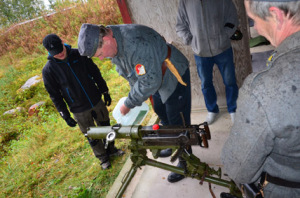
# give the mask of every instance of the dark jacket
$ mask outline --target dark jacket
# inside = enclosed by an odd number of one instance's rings
[[[100,71],[97,66],[92,60],[86,57],[80,55],[77,49],[71,49],[71,46],[65,44],[67,51],[68,56],[66,61],[63,61],[56,59],[52,56],[48,56],[48,61],[44,67],[42,71],[44,83],[45,87],[49,94],[51,99],[63,118],[65,119],[70,116],[70,114],[67,108],[66,103],[67,103],[71,112],[75,113],[79,113],[87,110],[91,108],[98,103],[101,99],[101,94],[108,91],[108,88],[105,81],[101,75]]]

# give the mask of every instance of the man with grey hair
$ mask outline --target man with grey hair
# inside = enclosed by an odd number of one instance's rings
[[[263,71],[252,74],[246,79],[243,86],[240,90],[240,94],[238,102],[237,116],[230,135],[222,150],[221,158],[224,165],[224,172],[239,185],[253,183],[259,186],[261,191],[265,197],[279,198],[286,197],[300,197],[300,87],[300,0],[245,0],[244,2],[248,16],[254,20],[258,33],[267,38],[276,48],[274,52],[267,61],[267,68]]]
[[[83,24],[79,33],[78,44],[79,53],[83,56],[96,57],[100,59],[111,58],[112,62],[116,65],[116,71],[130,83],[130,91],[127,98],[124,103],[120,108],[120,112],[124,115],[128,113],[134,106],[139,106],[151,96],[153,99],[153,106],[154,110],[159,117],[163,125],[191,125],[190,115],[191,111],[191,95],[190,78],[189,63],[185,56],[175,47],[167,42],[158,32],[146,26],[134,24],[116,25],[111,25],[106,27],[90,24]],[[176,173],[171,173],[168,177],[168,182],[176,182],[184,178],[184,176]],[[166,149],[160,153],[160,157],[165,157],[171,155],[172,151]],[[185,168],[187,163],[179,157],[178,167]],[[191,153],[191,146],[186,150]]]

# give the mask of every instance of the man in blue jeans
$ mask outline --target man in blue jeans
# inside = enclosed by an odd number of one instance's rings
[[[219,111],[217,103],[217,97],[215,89],[213,85],[213,67],[215,63],[218,66],[224,82],[226,90],[227,108],[230,114],[232,122],[234,122],[236,107],[236,102],[238,95],[238,88],[236,83],[234,62],[233,61],[233,54],[231,44],[231,40],[238,40],[242,38],[241,32],[237,30],[238,20],[236,9],[232,1],[228,0],[181,0],[179,4],[176,28],[176,32],[186,45],[191,45],[192,48],[195,54],[195,60],[199,77],[201,81],[201,86],[208,114],[206,120],[208,124],[212,124],[215,120]]]

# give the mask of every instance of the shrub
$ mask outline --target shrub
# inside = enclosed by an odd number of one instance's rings
[[[12,52],[22,47],[23,53],[28,54],[39,53],[46,52],[41,46],[42,40],[48,33],[55,33],[62,37],[67,43],[73,43],[76,41],[78,33],[82,23],[92,23],[97,24],[101,23],[105,25],[108,24],[116,24],[121,23],[121,16],[115,0],[89,0],[88,3],[69,3],[70,7],[65,9],[64,4],[62,4],[56,8],[55,13],[49,14],[45,13],[42,17],[35,20],[11,27],[2,31],[0,42],[0,56],[5,55],[8,51]]]

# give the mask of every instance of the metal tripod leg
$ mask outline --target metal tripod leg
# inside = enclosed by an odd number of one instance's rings
[[[137,166],[133,164],[130,169],[128,173],[126,175],[123,181],[122,180],[122,185],[119,190],[116,196],[116,198],[121,198],[127,187],[130,183],[132,179],[137,171],[138,166]]]
[[[163,163],[145,157],[142,164],[139,165],[147,165],[155,167],[180,174],[184,175],[188,177],[192,177],[188,174],[186,175],[184,169],[178,167]],[[122,186],[121,186],[117,195],[116,196],[117,198],[121,198],[127,187],[130,183],[132,179],[137,171],[138,165],[133,164],[122,182]],[[204,181],[218,185],[225,187],[230,188],[231,193],[236,194],[237,190],[233,187],[236,187],[232,181],[229,181],[218,178],[207,176],[202,180]]]

